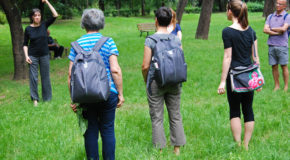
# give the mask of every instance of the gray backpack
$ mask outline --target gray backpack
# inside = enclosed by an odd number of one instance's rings
[[[110,90],[110,84],[109,80],[107,76],[106,68],[101,55],[99,53],[100,48],[104,45],[103,44],[110,38],[106,37],[102,37],[95,45],[90,52],[84,51],[82,47],[76,41],[71,43],[71,45],[77,53],[72,67],[71,76],[71,84],[70,82],[71,90],[71,98],[74,103],[95,103],[107,100],[109,96]]]
[[[167,39],[161,39],[158,37],[153,35],[148,37],[152,39],[156,42],[156,46],[153,48],[152,53],[152,58],[149,71],[154,72],[152,76],[155,81],[156,81],[158,85],[162,87],[168,85],[172,85],[187,81],[187,65],[185,62],[183,50],[180,47],[173,39],[176,38],[175,35],[170,34]]]

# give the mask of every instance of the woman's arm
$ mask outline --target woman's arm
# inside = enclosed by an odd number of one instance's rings
[[[114,81],[114,82],[116,85],[118,92],[118,97],[119,101],[117,105],[118,108],[121,107],[121,106],[124,102],[125,101],[123,95],[123,88],[122,73],[121,69],[118,63],[117,56],[115,55],[111,55],[109,59],[111,74],[112,72],[112,77]]]
[[[228,48],[224,50],[224,55],[223,62],[222,71],[221,80],[220,84],[218,88],[218,94],[224,94],[225,92],[225,88],[226,80],[229,70],[232,58],[232,48]]]
[[[27,63],[31,64],[32,62],[28,55],[28,46],[23,46],[24,54],[25,54],[25,58]]]
[[[69,64],[68,77],[68,87],[70,95],[71,96],[70,82],[71,80],[71,71],[73,64],[73,63],[71,60]],[[77,110],[77,105],[72,103],[71,102],[70,106],[75,113]]]
[[[56,17],[54,18],[58,17],[58,13],[57,12],[54,8],[50,3],[48,0],[42,0],[42,2],[47,4],[51,11],[53,15],[53,17]]]
[[[182,33],[183,32],[179,31],[177,33],[178,38],[181,40],[182,40]]]
[[[253,61],[257,63],[258,64],[260,64],[259,60],[258,51],[258,46],[257,48],[258,44],[257,46],[257,40],[255,40],[254,45],[252,48],[252,57]]]
[[[143,78],[145,83],[147,83],[147,78],[150,65],[152,55],[152,51],[151,48],[150,48],[147,46],[145,46],[144,49],[144,54],[142,68],[142,72]]]

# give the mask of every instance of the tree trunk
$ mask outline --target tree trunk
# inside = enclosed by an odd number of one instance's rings
[[[145,0],[141,0],[141,8],[142,16],[145,16]]]
[[[269,14],[273,13],[275,10],[275,0],[265,0],[263,14],[263,16],[267,18]]]
[[[116,10],[120,10],[121,6],[121,0],[116,0],[115,4],[116,2]]]
[[[105,10],[104,0],[99,0],[99,7],[102,11],[106,11]]]
[[[177,18],[177,23],[180,24],[181,24],[182,17],[184,10],[184,9],[188,2],[188,0],[179,0],[176,12]]]
[[[227,1],[225,0],[218,0],[219,6],[219,11],[221,12],[225,12],[226,11],[226,7]]]
[[[198,39],[208,39],[208,35],[210,23],[211,16],[214,0],[203,0],[202,3],[202,7],[201,12],[197,29],[195,38]]]
[[[27,65],[25,61],[25,57],[23,49],[23,30],[21,20],[21,15],[17,6],[15,0],[5,1],[7,0],[0,0],[0,4],[2,7],[6,15],[10,28],[12,43],[13,48],[14,66],[14,75],[13,79],[15,80],[26,79],[28,74],[28,70]]]

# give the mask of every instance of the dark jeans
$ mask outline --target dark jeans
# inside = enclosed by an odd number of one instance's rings
[[[51,46],[50,45],[49,50],[53,50],[54,52],[54,58],[58,57],[62,57],[63,51],[64,51],[64,47],[62,46],[56,47],[58,46]]]
[[[92,104],[81,104],[82,107],[86,107],[88,109],[87,110],[83,112],[83,116],[87,119],[88,119],[88,128],[85,133],[84,135],[85,141],[85,146],[87,157],[88,160],[98,160],[99,158],[98,148],[98,144],[99,132],[100,132],[102,139],[102,155],[104,160],[114,160],[115,158],[115,144],[116,142],[115,137],[114,124],[115,116],[115,112],[118,101],[118,95],[114,93],[111,92],[108,101]]]
[[[43,101],[47,101],[51,100],[52,96],[52,92],[50,79],[49,66],[49,56],[47,53],[47,55],[39,57],[29,56],[32,62],[33,63],[29,65],[29,71],[30,87],[30,91],[31,99],[39,101],[38,88],[38,67],[40,67],[40,71],[42,88],[42,95]]]

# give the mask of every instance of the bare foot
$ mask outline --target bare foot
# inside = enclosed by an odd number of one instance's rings
[[[32,101],[34,102],[34,106],[37,107],[38,105],[38,101],[36,100]]]
[[[248,145],[244,144],[244,147],[247,152],[248,150]]]
[[[175,155],[178,155],[176,156],[180,155],[180,146],[174,146],[174,151]]]
[[[279,87],[276,87],[272,90],[275,91],[276,91],[280,89]]]
[[[287,92],[288,90],[288,86],[285,86],[284,88],[284,92]]]

